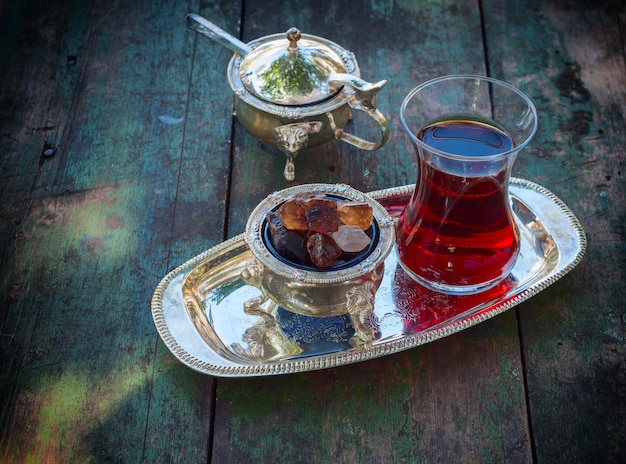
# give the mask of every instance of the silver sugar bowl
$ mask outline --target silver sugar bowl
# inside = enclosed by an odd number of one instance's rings
[[[258,204],[249,217],[244,236],[252,255],[241,276],[246,283],[261,290],[262,295],[247,302],[244,309],[251,314],[273,314],[277,305],[293,313],[315,317],[327,317],[348,314],[356,333],[349,341],[352,346],[361,348],[370,346],[374,335],[363,322],[373,313],[376,292],[383,278],[384,262],[395,244],[395,227],[393,219],[381,205],[369,196],[345,184],[306,184],[288,188],[271,194]],[[336,268],[317,269],[290,262],[280,257],[272,248],[267,236],[267,217],[270,212],[278,209],[285,201],[300,193],[324,194],[330,198],[367,203],[372,209],[373,214],[371,247],[366,252]]]
[[[379,149],[389,138],[389,128],[385,116],[377,109],[376,94],[387,84],[386,80],[370,83],[360,78],[360,70],[354,54],[327,39],[302,33],[297,28],[291,28],[285,33],[265,36],[245,44],[198,14],[188,14],[187,27],[235,52],[227,68],[228,81],[235,95],[235,111],[237,118],[247,131],[267,144],[281,149],[287,156],[284,175],[289,182],[295,179],[294,159],[301,150],[336,139],[368,151]],[[378,139],[374,141],[365,140],[343,130],[352,116],[351,109],[362,111],[374,120],[380,132]]]

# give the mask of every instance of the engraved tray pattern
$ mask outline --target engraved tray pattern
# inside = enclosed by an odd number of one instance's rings
[[[399,266],[394,250],[385,261],[385,275],[376,296],[374,313],[364,323],[376,334],[372,346],[366,349],[353,349],[347,342],[353,331],[348,317],[314,318],[292,314],[280,308],[262,315],[245,314],[243,302],[260,295],[260,291],[245,284],[239,275],[251,253],[240,234],[198,255],[167,274],[158,285],[152,299],[152,314],[158,333],[173,355],[190,368],[214,376],[236,377],[284,374],[329,368],[384,356],[418,346],[451,335],[504,312],[543,290],[574,268],[583,257],[586,247],[585,234],[576,217],[562,201],[544,187],[523,179],[512,178],[509,190],[513,213],[520,232],[521,253],[509,278],[492,290],[469,296],[449,296],[426,290],[409,278]],[[399,215],[414,189],[414,184],[369,193],[395,217]]]

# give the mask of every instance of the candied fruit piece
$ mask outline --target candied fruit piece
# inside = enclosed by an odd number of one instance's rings
[[[363,230],[367,230],[371,226],[373,219],[373,212],[372,208],[369,204],[360,202],[345,202],[341,201],[337,206],[339,218],[343,224],[351,226],[357,226]]]
[[[282,223],[278,216],[275,212],[269,212],[267,218],[271,242],[276,250],[282,257],[298,264],[305,264],[308,255],[307,248],[307,238],[305,234],[297,231],[287,229]]]
[[[336,231],[339,225],[339,220],[337,210],[337,202],[329,199],[324,194],[306,193],[296,195],[281,205],[277,212],[278,216],[285,227],[291,230],[307,231],[327,233]]]
[[[328,233],[337,231],[339,225],[339,218],[337,210],[337,201],[326,199],[311,199],[306,202],[306,215],[308,228],[310,232],[318,233]]]
[[[327,268],[350,259],[350,255],[361,252],[371,243],[371,237],[364,232],[370,228],[373,220],[373,211],[371,206],[366,203],[331,199],[322,193],[306,192],[295,195],[286,201],[274,212],[268,214],[267,218],[269,225],[270,238],[280,256],[296,264],[313,264],[319,268]]]
[[[358,226],[341,225],[336,232],[332,233],[331,236],[339,248],[343,251],[349,253],[354,253],[359,252],[366,248],[371,243],[371,238]]]
[[[306,209],[304,205],[304,201],[295,197],[284,202],[277,211],[276,214],[284,226],[288,229],[293,230],[306,231],[308,228],[306,214]]]
[[[308,238],[307,245],[309,256],[314,265],[319,268],[330,267],[336,259],[340,257],[342,252],[340,248],[337,246],[332,238],[322,233],[315,233]]]

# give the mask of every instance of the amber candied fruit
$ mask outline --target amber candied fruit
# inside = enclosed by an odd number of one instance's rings
[[[373,219],[373,209],[369,204],[361,202],[353,202],[341,201],[343,202],[338,202],[337,207],[340,220],[342,224],[352,226],[357,226],[363,230],[367,230],[371,226]]]
[[[339,224],[339,217],[337,209],[337,201],[326,199],[315,199],[306,202],[307,209],[306,214],[308,229],[311,232],[317,233],[317,232],[326,234],[337,231]]]
[[[323,194],[306,193],[296,195],[286,201],[274,212],[269,212],[267,218],[271,242],[279,255],[295,264],[308,265],[312,264],[319,268],[329,268],[341,257],[341,261],[353,258],[353,254],[363,251],[371,243],[371,238],[365,231],[371,227],[373,220],[373,212],[371,206],[366,203],[332,199]]]
[[[322,233],[314,233],[308,237],[307,248],[309,256],[314,265],[319,268],[331,267],[335,261],[341,256],[342,251],[330,236]]]
[[[288,200],[278,209],[277,214],[284,226],[291,230],[309,231],[327,233],[336,231],[339,225],[339,217],[337,211],[337,202],[329,199],[324,195],[316,194],[299,194]]]

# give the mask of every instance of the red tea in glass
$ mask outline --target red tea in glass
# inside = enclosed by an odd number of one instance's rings
[[[431,289],[450,294],[473,294],[495,286],[511,272],[519,251],[518,232],[511,212],[508,194],[508,183],[515,156],[524,144],[530,140],[536,126],[534,108],[513,87],[473,76],[453,76],[439,79],[439,93],[426,86],[421,96],[419,88],[407,97],[401,111],[403,123],[415,143],[418,157],[418,175],[415,190],[397,225],[397,249],[400,263],[412,278]],[[526,135],[520,139],[520,128],[525,125]],[[511,135],[507,127],[514,127]]]
[[[498,280],[509,271],[518,252],[518,242],[517,231],[507,203],[507,191],[508,169],[504,165],[501,171],[488,176],[473,177],[446,171],[420,158],[418,165],[419,178],[416,191],[398,225],[398,250],[402,261],[408,268],[425,279],[440,281],[457,286],[478,284]],[[502,152],[512,149],[512,140],[503,132],[486,124],[468,120],[439,122],[424,129],[417,135],[426,144],[444,151],[463,151],[469,156],[479,157],[498,150]]]

